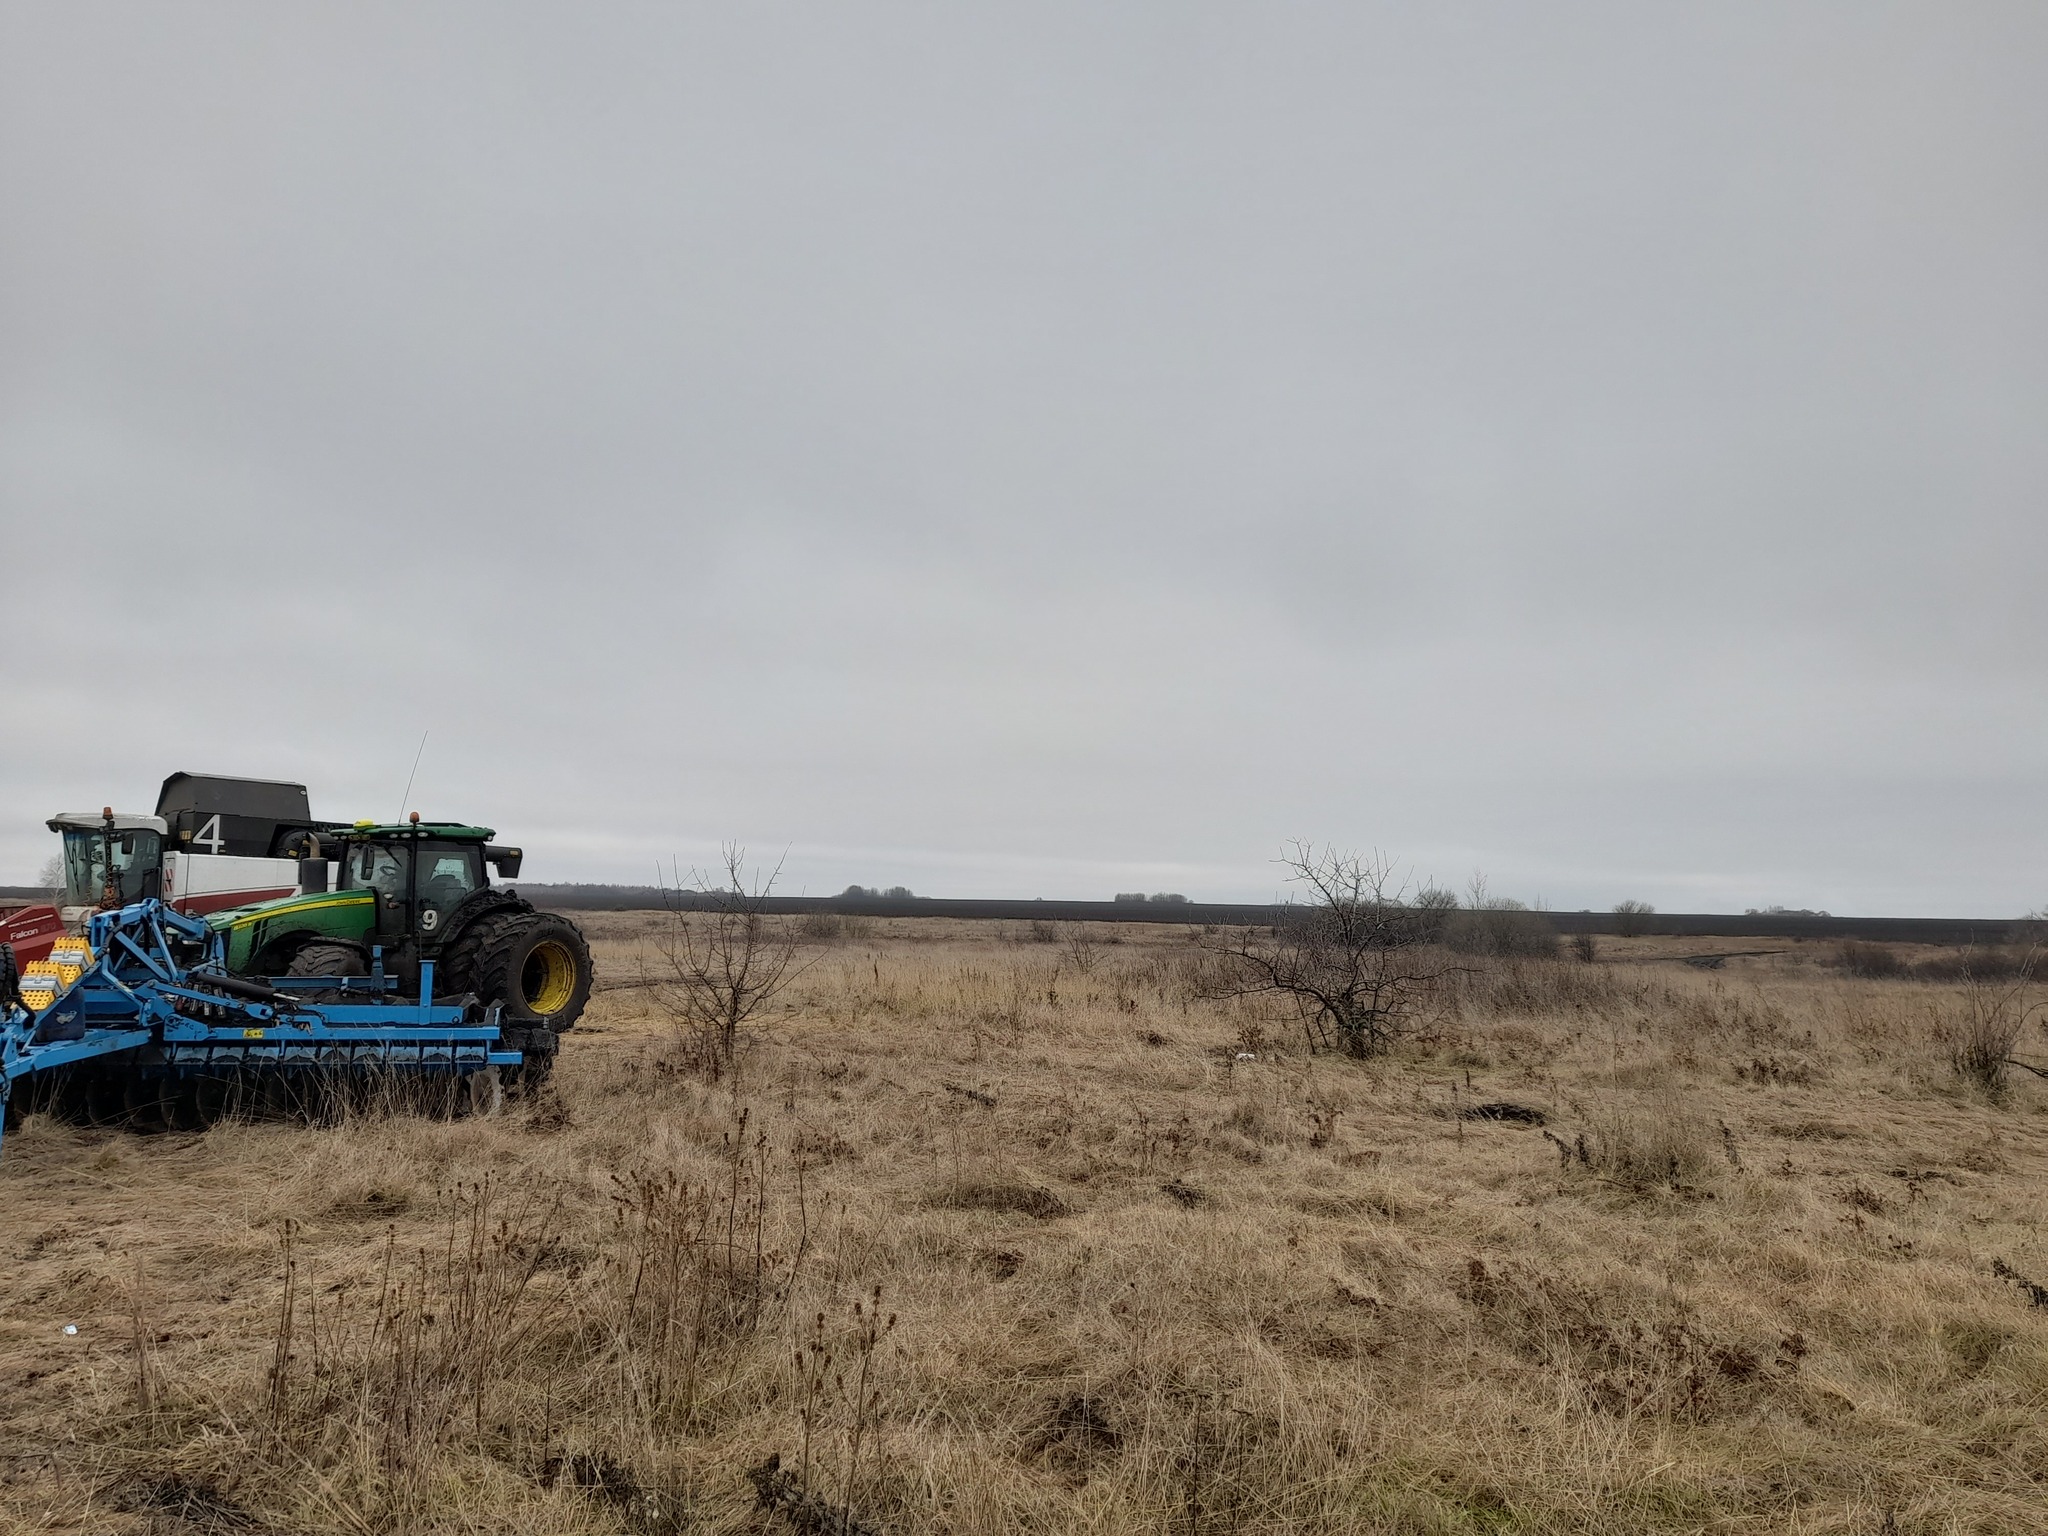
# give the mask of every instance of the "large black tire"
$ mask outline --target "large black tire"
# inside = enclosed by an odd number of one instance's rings
[[[293,978],[366,977],[370,972],[359,949],[349,943],[338,941],[312,940],[302,945],[293,956],[283,975]],[[343,988],[302,991],[295,994],[307,1002],[336,1001],[348,997]]]
[[[580,1016],[592,991],[593,969],[587,942],[573,923],[553,913],[510,910],[485,915],[467,925],[442,956],[450,992],[470,991],[486,1004],[500,1003],[507,1021],[546,1027],[557,1032],[570,1028]]]

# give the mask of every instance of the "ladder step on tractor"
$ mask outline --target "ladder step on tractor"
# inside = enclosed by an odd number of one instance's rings
[[[229,1115],[325,1118],[351,1106],[385,1103],[451,1114],[492,1110],[510,1092],[542,1081],[551,1067],[558,1037],[547,1024],[506,1017],[502,1003],[483,1004],[473,995],[436,997],[433,959],[421,961],[413,986],[386,972],[382,947],[373,948],[366,974],[254,978],[229,969],[224,935],[213,924],[152,897],[91,916],[84,936],[59,939],[45,958],[17,969],[12,950],[0,944],[0,1135],[25,1112],[45,1112],[82,1123],[197,1131]]]

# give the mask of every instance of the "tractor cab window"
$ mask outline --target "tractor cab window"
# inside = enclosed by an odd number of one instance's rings
[[[126,905],[157,893],[152,876],[162,867],[161,836],[153,830],[132,830],[108,833],[100,829],[67,828],[63,833],[66,905],[79,906]]]
[[[462,900],[482,884],[480,849],[474,846],[439,844],[424,844],[418,850],[418,921],[421,932],[428,936],[439,930]]]
[[[378,930],[404,929],[404,910],[408,892],[408,866],[412,850],[401,845],[365,842],[353,845],[347,854],[343,889],[373,891],[377,893]]]

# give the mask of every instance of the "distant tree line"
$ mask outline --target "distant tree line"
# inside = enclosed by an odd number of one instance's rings
[[[1190,901],[1186,895],[1178,893],[1154,893],[1149,895],[1143,892],[1117,893],[1113,899],[1118,904],[1186,904]]]
[[[843,899],[873,899],[906,900],[915,899],[914,892],[906,886],[899,885],[886,888],[871,888],[856,884],[848,886],[842,894]]]

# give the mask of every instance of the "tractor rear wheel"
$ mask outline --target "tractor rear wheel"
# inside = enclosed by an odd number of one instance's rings
[[[460,933],[443,958],[452,989],[474,992],[484,1003],[502,1003],[506,1019],[528,1024],[540,1024],[558,1032],[570,1028],[581,1015],[591,992],[593,968],[587,943],[574,924],[556,914],[530,911],[504,911],[479,918]]]

